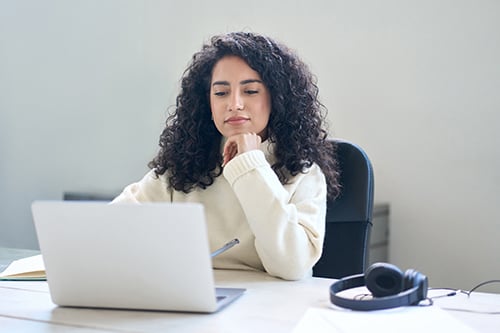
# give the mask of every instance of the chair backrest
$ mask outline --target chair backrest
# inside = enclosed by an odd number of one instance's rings
[[[372,221],[374,182],[373,170],[370,160],[362,148],[348,141],[334,140],[336,147],[336,155],[339,162],[340,174],[341,194],[336,200],[327,202],[326,229],[322,256],[313,268],[313,276],[320,277],[339,278],[364,272],[368,261],[369,240]]]

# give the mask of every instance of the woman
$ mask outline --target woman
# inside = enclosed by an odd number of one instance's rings
[[[327,133],[323,127],[323,107],[317,98],[318,90],[313,77],[304,63],[288,48],[267,37],[252,33],[235,32],[214,37],[195,54],[183,76],[175,110],[168,119],[160,139],[160,152],[148,165],[152,169],[142,180],[127,187],[113,202],[198,202],[204,204],[211,249],[216,249],[231,239],[239,238],[239,245],[213,259],[214,268],[249,269],[265,270],[271,275],[290,280],[299,279],[310,273],[313,266],[322,254],[327,195],[335,197],[338,193],[336,162],[331,153],[332,146],[326,140]]]

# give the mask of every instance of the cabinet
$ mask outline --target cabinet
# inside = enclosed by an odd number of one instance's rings
[[[388,262],[389,232],[389,204],[384,203],[374,204],[372,219],[373,226],[372,224],[370,239],[368,257],[368,265],[377,262]]]

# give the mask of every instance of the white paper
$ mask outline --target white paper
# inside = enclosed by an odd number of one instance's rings
[[[477,333],[477,331],[471,328],[436,306],[409,306],[391,309],[375,311],[354,311],[335,307],[329,308],[309,308],[293,331],[295,333],[328,333],[363,332],[377,333],[400,332],[408,333],[417,332],[442,332],[465,333]]]

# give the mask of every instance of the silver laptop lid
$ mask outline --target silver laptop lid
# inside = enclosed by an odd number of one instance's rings
[[[111,204],[103,202],[61,201],[35,201],[32,206],[33,217],[41,251],[44,259],[49,287],[53,302],[62,306],[72,306],[202,312],[214,312],[217,308],[212,269],[203,206],[195,203]]]

